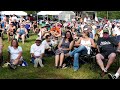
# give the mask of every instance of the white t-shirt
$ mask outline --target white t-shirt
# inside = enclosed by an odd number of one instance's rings
[[[84,18],[84,22],[87,22],[87,18]]]
[[[45,52],[45,46],[41,44],[42,45],[38,46],[35,44],[34,44],[31,46],[30,53],[34,53],[35,56],[39,56],[43,53]]]
[[[117,36],[120,35],[120,31],[119,28],[115,27],[114,30],[113,34],[117,34]]]
[[[20,46],[19,45],[17,49],[12,48],[14,47],[8,46],[8,52],[10,52],[10,60],[13,60],[11,59],[15,60],[18,56],[21,51],[22,53],[22,47]],[[21,56],[21,58],[22,58],[22,57]]]
[[[52,40],[49,42],[48,43],[45,39],[42,43],[43,46],[44,44],[46,50],[47,49],[52,47],[50,45],[54,46],[55,44],[56,46],[57,42],[55,39],[54,41]]]
[[[42,40],[42,45],[46,46],[45,47],[45,49],[47,49],[51,47],[49,45],[53,43],[49,42],[49,44],[45,39],[43,42]]]

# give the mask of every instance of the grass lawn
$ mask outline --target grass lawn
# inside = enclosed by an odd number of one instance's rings
[[[58,69],[54,68],[54,56],[52,57],[45,57],[45,67],[41,68],[42,67],[34,68],[32,63],[30,63],[30,46],[34,43],[37,36],[32,33],[30,33],[30,38],[27,39],[24,45],[21,43],[23,42],[19,42],[19,45],[22,46],[23,50],[23,56],[26,60],[28,62],[28,66],[27,67],[23,67],[21,66],[16,69],[17,70],[12,70],[8,68],[4,68],[0,67],[0,79],[108,79],[107,75],[103,78],[101,78],[99,73],[101,72],[99,68],[96,69],[98,70],[90,70],[89,65],[90,64],[87,64],[81,65],[80,69],[76,72],[73,71],[73,68],[62,69]],[[4,47],[3,52],[4,60],[8,59],[7,58],[7,51],[8,45],[9,45],[11,44],[7,42],[7,37],[8,36],[4,35],[4,42],[3,40]],[[112,65],[110,73],[111,72],[115,72],[117,69],[115,65]]]

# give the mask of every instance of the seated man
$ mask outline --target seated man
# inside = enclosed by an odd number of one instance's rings
[[[106,75],[104,74],[108,72],[107,71],[111,65],[115,60],[116,56],[116,52],[115,54],[116,51],[115,46],[119,45],[118,46],[118,49],[120,49],[120,43],[115,40],[114,38],[110,37],[109,36],[109,31],[107,30],[103,30],[103,37],[99,38],[97,42],[97,46],[98,50],[99,53],[96,55],[96,59],[98,64],[100,67],[102,71],[101,77],[102,76]],[[108,59],[107,65],[105,66],[104,67],[103,60],[107,59]]]
[[[54,46],[54,42],[51,40],[50,35],[46,35],[45,39],[46,40],[42,41],[42,45],[46,46],[45,47],[45,54],[52,55],[55,53],[52,51],[52,47]]]
[[[41,43],[41,41],[38,37],[35,42],[36,43],[32,45],[30,51],[32,58],[32,62],[34,63],[34,67],[37,67],[38,66],[38,62],[40,66],[43,67],[45,66],[43,65],[42,61],[45,50],[45,48]]]

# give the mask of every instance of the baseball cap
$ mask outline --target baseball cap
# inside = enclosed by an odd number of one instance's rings
[[[107,30],[103,30],[103,33],[109,33],[109,31]]]
[[[84,30],[88,30],[88,28],[84,28]]]
[[[36,37],[36,41],[40,41],[42,40],[38,37],[37,39]]]

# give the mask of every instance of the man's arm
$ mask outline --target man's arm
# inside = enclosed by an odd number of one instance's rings
[[[32,44],[30,51],[32,57],[36,58],[34,54],[34,49]]]
[[[100,37],[97,42],[97,49],[100,54],[100,47],[101,49],[100,42]]]

